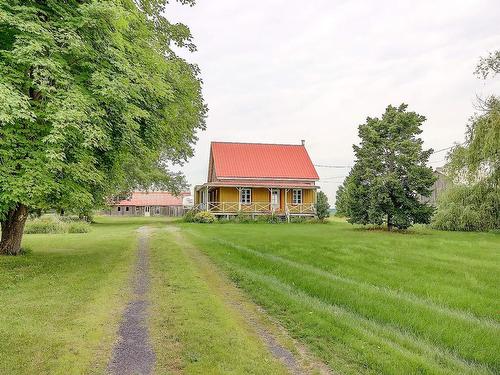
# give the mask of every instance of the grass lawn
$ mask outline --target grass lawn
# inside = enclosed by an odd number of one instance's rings
[[[152,319],[150,329],[156,356],[156,374],[163,374],[286,374],[285,370],[279,362],[273,358],[233,304],[245,304],[234,287],[217,272],[213,265],[196,250],[192,249],[173,233],[159,230],[153,236],[151,247],[151,261],[153,280],[151,293],[152,303]]]
[[[120,314],[129,295],[129,275],[135,258],[136,236],[135,229],[146,222],[155,224],[154,218],[120,220],[100,218],[98,224],[92,226],[92,232],[84,234],[41,234],[24,235],[23,247],[31,248],[31,254],[15,257],[0,257],[0,374],[53,374],[104,373],[115,336]]]
[[[292,335],[304,343],[333,369],[341,373],[449,373],[500,373],[500,235],[490,233],[456,233],[417,229],[408,234],[362,230],[340,221],[323,225],[293,224],[288,225],[234,224],[219,225],[181,224],[182,232],[191,242],[211,258],[244,290],[287,328]]]

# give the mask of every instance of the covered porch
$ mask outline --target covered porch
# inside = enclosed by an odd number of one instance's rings
[[[252,215],[305,216],[315,217],[316,192],[317,186],[301,184],[291,184],[288,186],[279,185],[263,186],[238,186],[216,185],[209,183],[195,187],[195,208],[199,210],[204,210],[209,211],[218,216],[229,216],[241,213]]]

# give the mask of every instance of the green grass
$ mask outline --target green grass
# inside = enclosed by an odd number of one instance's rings
[[[248,224],[211,225],[178,223],[166,225],[166,218],[127,218],[99,218],[88,234],[26,234],[22,245],[30,250],[25,256],[0,258],[0,374],[32,374],[105,373],[122,311],[130,296],[130,279],[134,266],[138,226],[149,225],[157,228],[151,243],[151,309],[150,330],[156,356],[156,372],[200,374],[238,373],[283,374],[283,368],[269,353],[241,310],[252,311],[244,292],[284,326],[293,337],[303,343],[337,373],[434,373],[439,374],[500,373],[500,234],[441,232],[420,228],[406,234],[362,230],[337,220],[325,225],[301,224],[280,225]],[[208,259],[212,259],[242,290],[236,290]],[[161,229],[174,226],[182,229],[179,233]]]
[[[304,343],[333,369],[341,373],[434,373],[438,374],[477,373],[500,373],[500,238],[499,234],[443,232],[420,228],[407,234],[363,230],[336,220],[326,225],[269,225],[247,224],[214,225],[180,224],[183,231],[191,241],[224,269],[231,278],[290,331],[291,335]]]
[[[173,233],[157,231],[153,238],[151,250],[151,259],[153,278],[151,294],[153,310],[152,314],[151,331],[157,360],[155,373],[216,374],[284,374],[285,370],[267,351],[263,344],[235,307],[228,302],[241,304],[245,303],[228,281],[219,275],[213,265],[186,244]]]
[[[123,220],[99,218],[99,223],[92,226],[92,232],[83,234],[26,234],[22,246],[31,249],[27,255],[15,257],[0,257],[0,374],[55,374],[104,373],[116,333],[117,325],[129,292],[129,274],[135,258],[136,237],[135,229],[145,223],[156,223],[152,218]]]

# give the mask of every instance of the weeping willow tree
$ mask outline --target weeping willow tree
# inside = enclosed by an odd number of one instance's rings
[[[2,232],[0,254],[19,254],[24,223],[30,211],[52,208],[69,208],[80,211],[88,210],[102,203],[107,196],[139,186],[154,186],[174,191],[179,190],[185,183],[183,176],[169,172],[166,167],[172,163],[181,163],[192,155],[197,131],[204,128],[206,107],[203,101],[198,68],[177,57],[172,46],[194,50],[189,29],[184,25],[171,23],[163,16],[167,0],[69,0],[65,1],[43,0],[0,0],[0,219]],[[187,4],[192,5],[194,1],[184,0]]]
[[[496,96],[492,96],[484,100],[479,101],[479,113],[472,117],[467,127],[465,141],[462,145],[456,145],[450,154],[446,169],[448,173],[454,180],[456,184],[439,199],[437,212],[433,219],[433,226],[438,229],[451,230],[469,230],[480,231],[500,228],[500,99]],[[500,52],[496,52],[481,60],[475,73],[485,78],[495,75],[500,72]]]

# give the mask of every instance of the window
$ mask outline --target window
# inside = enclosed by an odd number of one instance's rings
[[[160,214],[160,207],[157,206],[155,209],[155,214],[158,215]]]
[[[301,204],[302,204],[302,189],[293,189],[292,200],[292,204],[296,205]]]
[[[241,204],[251,204],[251,189],[249,188],[242,188],[240,191],[240,200]]]
[[[127,206],[126,205],[125,211],[128,212],[129,211],[129,207]]]
[[[121,207],[119,205],[117,208],[118,213],[119,212],[121,211]]]

